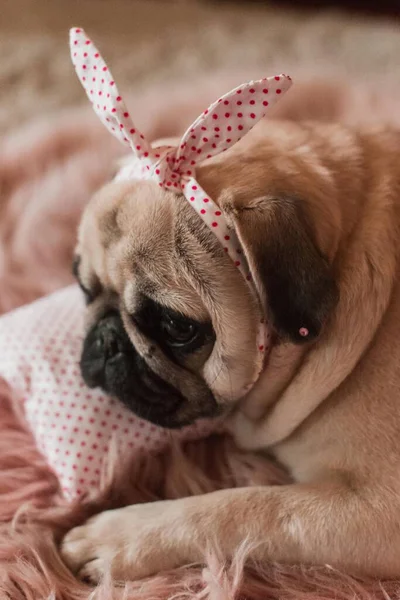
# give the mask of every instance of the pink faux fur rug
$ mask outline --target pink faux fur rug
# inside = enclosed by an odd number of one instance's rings
[[[234,600],[310,600],[393,599],[400,596],[400,583],[394,582],[360,581],[326,566],[312,567],[269,564],[250,564],[246,559],[248,546],[239,547],[232,562],[225,561],[210,533],[210,546],[202,565],[191,565],[139,582],[128,582],[125,587],[114,588],[107,577],[96,590],[76,580],[61,563],[56,546],[65,531],[101,509],[162,498],[173,498],[207,492],[223,487],[263,484],[281,484],[288,477],[266,458],[239,452],[228,439],[215,437],[171,450],[169,454],[134,465],[124,464],[112,469],[99,497],[71,506],[63,501],[54,475],[50,472],[19,417],[18,407],[12,406],[9,392],[3,384],[0,391],[0,600],[19,600],[135,600]],[[25,127],[2,141],[0,149],[0,311],[4,312],[71,282],[70,265],[76,228],[82,208],[90,196],[112,173],[114,161],[122,151],[87,109],[77,109]],[[297,86],[275,113],[288,118],[340,119],[344,121],[394,119],[396,108],[390,99],[399,97],[387,87],[385,99],[365,89],[346,89],[333,83]],[[137,122],[151,138],[178,133],[219,93],[242,78],[225,75],[212,81],[198,83],[195,90],[175,89],[159,107],[154,90],[149,90],[148,97],[129,103]]]

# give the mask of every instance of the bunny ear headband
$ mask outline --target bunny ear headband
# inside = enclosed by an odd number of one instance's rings
[[[195,170],[198,164],[228,149],[250,131],[254,126],[291,86],[290,76],[281,75],[243,84],[221,97],[202,113],[186,131],[177,147],[153,148],[134,124],[109,70],[97,49],[82,29],[75,28],[70,30],[70,45],[72,60],[77,74],[97,115],[110,132],[123,143],[130,147],[134,155],[133,160],[118,173],[117,179],[145,179],[154,181],[162,188],[181,193],[215,235],[247,282],[255,298],[259,301],[246,261],[235,232],[229,228],[221,211],[196,181]],[[270,335],[263,319],[260,324],[257,345],[262,364]],[[308,331],[301,327],[300,334],[307,337]]]

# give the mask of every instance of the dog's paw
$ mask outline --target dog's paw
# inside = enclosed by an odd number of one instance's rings
[[[140,579],[158,572],[179,566],[180,560],[173,543],[173,523],[164,518],[170,502],[157,502],[104,512],[91,519],[84,525],[73,529],[66,535],[61,546],[61,556],[71,571],[81,579],[97,585],[108,572],[114,581],[122,581]]]
[[[102,513],[91,519],[83,525],[72,529],[65,537],[61,546],[61,555],[64,561],[71,571],[79,577],[92,583],[98,583],[107,572],[111,572],[113,578],[117,579],[123,574],[122,563],[129,544],[129,527],[125,520],[122,509]]]

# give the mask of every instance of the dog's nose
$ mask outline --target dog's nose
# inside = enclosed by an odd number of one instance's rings
[[[127,335],[124,329],[121,317],[115,313],[109,313],[102,318],[92,329],[88,334],[85,340],[82,354],[80,364],[82,376],[89,387],[105,386],[106,372],[108,366],[118,360],[122,355],[133,352],[133,348]]]
[[[108,360],[120,352],[122,352],[122,346],[119,342],[119,338],[115,328],[111,326],[111,328],[107,322],[106,326],[101,329],[95,343],[95,348],[98,353],[102,355],[105,361]]]

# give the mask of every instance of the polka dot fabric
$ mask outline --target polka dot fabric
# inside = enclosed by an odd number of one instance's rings
[[[39,448],[58,477],[65,496],[69,501],[85,493],[99,488],[101,475],[111,444],[115,443],[121,453],[159,452],[166,448],[173,438],[194,439],[206,436],[215,428],[216,423],[203,421],[179,431],[171,431],[160,428],[138,418],[122,405],[99,390],[89,390],[81,379],[79,363],[82,341],[84,306],[81,292],[77,286],[71,286],[25,307],[16,310],[0,318],[0,376],[9,384],[15,400],[22,403],[26,419],[34,435]]]
[[[109,70],[96,47],[81,28],[72,28],[70,32],[70,45],[72,60],[79,78],[99,118],[112,134],[131,147],[134,155],[130,165],[124,166],[116,179],[152,179],[162,188],[182,193],[217,238],[245,279],[258,303],[259,301],[245,257],[235,232],[229,228],[222,212],[196,180],[195,169],[198,164],[226,150],[240,140],[267,112],[291,86],[291,78],[284,74],[246,83],[236,88],[220,98],[201,114],[187,130],[176,148],[165,147],[152,149],[133,123],[131,118]],[[261,370],[269,341],[268,327],[262,320],[257,338],[257,348],[261,354],[259,362]]]
[[[282,73],[281,75],[248,82],[232,90],[220,98],[204,111],[188,129],[181,140],[176,153],[176,161],[184,175],[184,170],[226,150],[235,144],[254,127],[257,122],[265,116],[268,111],[291,86],[291,79]]]
[[[162,156],[153,150],[140,131],[134,124],[110,71],[95,45],[87,36],[82,28],[72,28],[70,32],[70,45],[71,57],[77,74],[97,115],[110,132],[122,142],[130,146],[135,156],[141,163],[139,170],[142,178],[153,178],[160,186],[183,192],[187,198],[185,182],[180,180],[192,175],[197,164],[227,149],[239,141],[266,113],[290,87],[292,79],[284,74],[246,83],[234,89],[219,99],[203,112],[187,130],[177,148],[173,148]]]
[[[142,159],[145,164],[151,165],[152,151],[151,146],[145,139],[142,133],[135,127],[109,70],[93,42],[84,34],[83,30],[75,28],[70,30],[70,43],[72,60],[79,78],[97,115],[110,132],[122,142],[130,146],[136,155]]]

